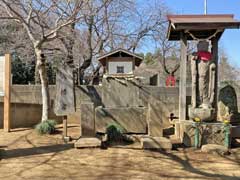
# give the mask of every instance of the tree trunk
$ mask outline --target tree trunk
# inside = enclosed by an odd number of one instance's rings
[[[36,58],[37,56],[37,60],[36,67],[37,65],[37,70],[39,73],[41,83],[42,101],[42,122],[46,120],[48,120],[49,101],[49,99],[48,84],[46,68],[45,58],[43,54],[41,49],[37,48],[35,48]]]
[[[35,84],[41,84],[39,73],[38,68],[36,63],[35,68],[34,81]]]

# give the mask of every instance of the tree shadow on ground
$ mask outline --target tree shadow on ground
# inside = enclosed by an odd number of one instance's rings
[[[1,150],[0,158],[3,159],[16,158],[20,157],[24,157],[34,155],[39,155],[49,153],[55,153],[63,151],[68,150],[74,147],[74,144],[58,144],[56,145],[44,146],[28,148],[16,149],[5,150]]]
[[[203,176],[207,178],[211,178],[223,180],[239,180],[239,177],[226,175],[222,174],[215,173],[211,173],[203,171],[199,168],[193,166],[191,163],[186,150],[183,151],[183,158],[180,157],[170,152],[165,151],[161,150],[149,150],[151,151],[160,153],[170,158],[174,161],[180,164],[183,168],[183,170],[187,171],[194,174]]]

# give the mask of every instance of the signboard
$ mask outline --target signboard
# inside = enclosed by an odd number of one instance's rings
[[[4,96],[4,86],[5,80],[4,82],[5,76],[5,56],[0,56],[0,96]]]
[[[64,66],[59,67],[56,76],[56,90],[55,107],[54,111],[57,116],[66,116],[75,112],[75,104],[74,89],[74,85],[73,72],[72,68],[67,65],[62,65]]]

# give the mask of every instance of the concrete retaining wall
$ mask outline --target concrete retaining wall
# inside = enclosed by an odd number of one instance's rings
[[[79,123],[82,121],[82,134],[88,134],[88,128],[92,131],[103,131],[108,123],[113,121],[113,118],[103,120],[103,116],[98,113],[103,110],[109,112],[114,119],[119,119],[118,121],[124,124],[128,132],[133,131],[137,133],[145,133],[148,127],[148,133],[154,136],[162,136],[162,128],[169,127],[169,120],[170,113],[174,113],[175,116],[178,116],[178,99],[179,101],[178,87],[173,88],[173,87],[168,88],[153,86],[141,86],[133,81],[123,82],[125,81],[116,81],[112,79],[102,83],[104,84],[101,86],[84,86],[76,87],[76,112],[68,117],[69,123]],[[28,127],[36,125],[41,119],[41,86],[12,85],[12,95],[11,99],[12,107],[12,128],[21,127]],[[50,119],[54,119],[61,123],[62,118],[55,116],[53,111],[55,96],[55,86],[50,86]],[[0,126],[2,129],[3,123],[3,98],[0,97]],[[238,109],[240,109],[240,88],[235,88],[238,99]],[[187,89],[187,102],[190,104],[191,89]],[[140,109],[145,109],[140,113],[136,113]],[[140,122],[136,122],[138,118]]]
[[[12,128],[25,127],[31,127],[35,125],[41,121],[42,102],[41,101],[41,87],[39,86],[33,86],[17,85],[13,85],[11,91],[11,126]],[[55,115],[53,111],[55,94],[55,86],[50,86],[50,91],[49,89],[50,95],[50,104],[49,119],[54,119],[58,122],[60,123],[62,118]],[[3,97],[0,97],[0,128],[4,127],[3,126]],[[74,119],[73,122],[75,121]]]

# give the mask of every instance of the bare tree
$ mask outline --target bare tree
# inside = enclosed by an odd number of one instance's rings
[[[49,98],[48,91],[48,84],[46,72],[46,58],[43,51],[43,45],[48,42],[52,41],[58,37],[58,32],[66,26],[70,25],[75,22],[79,17],[79,12],[83,5],[83,1],[53,0],[48,0],[44,1],[38,0],[28,0],[24,1],[6,0],[2,0],[0,5],[3,7],[8,16],[7,18],[12,19],[21,24],[26,31],[33,45],[34,50],[36,58],[36,64],[40,77],[42,89],[42,122],[48,119]]]
[[[228,82],[239,81],[239,70],[231,64],[230,65],[229,58],[229,57],[223,47],[221,47],[219,51],[220,51],[219,56],[219,61],[220,59],[219,66],[219,77],[218,77],[220,82]]]
[[[83,64],[88,66],[82,66],[81,70],[84,70],[90,66],[90,63],[94,57],[107,51],[119,48],[122,48],[130,50],[134,52],[146,41],[147,41],[153,37],[155,31],[159,29],[166,22],[166,9],[164,5],[159,1],[153,1],[153,0],[144,2],[142,7],[138,5],[136,1],[122,0],[123,1],[113,0],[106,1],[102,0],[98,7],[98,11],[93,11],[91,7],[88,15],[85,22],[88,28],[88,41],[87,39],[88,47],[88,53]],[[93,82],[95,78],[99,75],[99,71],[101,66],[98,63],[93,70],[89,82]]]
[[[180,50],[177,43],[168,41],[167,36],[167,26],[163,26],[156,31],[155,31],[154,35],[154,39],[156,46],[158,50],[155,54],[156,57],[161,64],[166,74],[170,75],[174,75],[177,70],[179,69],[180,65],[179,60],[178,62],[177,56],[179,56],[179,52]],[[171,66],[167,65],[167,59],[169,59],[170,58],[174,58],[175,60],[175,65],[171,64]],[[173,63],[173,61],[170,62]]]

